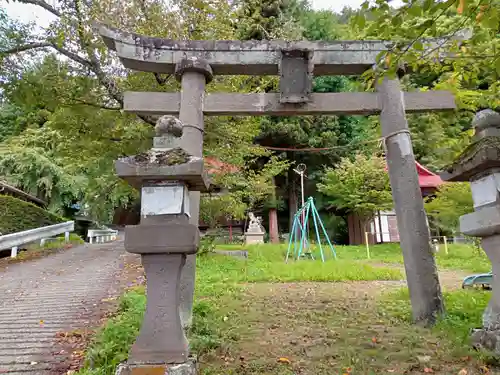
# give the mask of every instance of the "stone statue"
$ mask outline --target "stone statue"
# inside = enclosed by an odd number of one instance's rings
[[[250,221],[247,232],[245,234],[246,244],[255,244],[264,243],[265,230],[262,225],[262,217],[257,217],[250,211],[249,216]]]
[[[262,225],[262,219],[261,217],[257,217],[252,213],[254,212],[250,212],[249,215],[250,221],[248,229],[248,232],[258,233],[263,232],[265,233],[265,229]]]
[[[157,138],[158,137],[166,136],[170,135],[176,137],[181,137],[183,133],[183,125],[181,121],[175,117],[170,115],[164,115],[159,118],[156,123],[155,129]]]

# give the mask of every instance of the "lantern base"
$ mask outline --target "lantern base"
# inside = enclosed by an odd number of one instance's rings
[[[189,358],[187,362],[180,364],[123,364],[119,365],[115,374],[116,375],[197,375],[197,363],[195,358]]]

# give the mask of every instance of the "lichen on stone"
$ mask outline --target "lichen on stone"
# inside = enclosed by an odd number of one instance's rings
[[[139,154],[133,157],[133,161],[138,164],[145,165],[150,164],[154,165],[158,165],[169,166],[182,164],[186,163],[190,160],[191,156],[183,149],[179,147],[163,151],[152,150]]]
[[[480,152],[485,149],[496,149],[500,150],[500,137],[494,136],[482,138],[470,144],[456,159],[447,169],[449,171],[454,170],[457,166],[462,165],[470,161]]]

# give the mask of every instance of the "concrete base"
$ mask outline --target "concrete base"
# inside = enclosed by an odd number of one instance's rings
[[[190,358],[187,363],[177,364],[155,364],[157,365],[149,364],[135,364],[131,365],[127,364],[123,364],[119,365],[116,371],[115,375],[196,375],[198,371],[197,370],[197,363],[194,358]]]
[[[246,232],[245,235],[245,240],[246,244],[263,244],[264,242],[264,238],[265,232],[259,233]]]

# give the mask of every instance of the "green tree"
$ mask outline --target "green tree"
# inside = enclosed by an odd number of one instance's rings
[[[163,1],[135,1],[129,2],[110,0],[91,2],[76,1],[53,4],[42,0],[35,3],[53,16],[55,20],[46,28],[42,29],[13,22],[2,11],[0,19],[0,64],[2,75],[3,100],[8,105],[22,111],[14,126],[6,111],[1,121],[1,131],[8,139],[1,144],[0,163],[2,167],[1,173],[24,189],[38,193],[53,204],[55,209],[74,200],[82,200],[95,209],[94,216],[109,220],[115,206],[128,204],[137,197],[136,193],[115,176],[113,163],[118,157],[139,153],[150,147],[153,119],[142,116],[134,116],[122,113],[124,90],[177,91],[178,83],[169,76],[127,71],[117,66],[107,48],[91,26],[91,20],[98,19],[117,27],[149,35],[182,39],[234,39],[235,8],[229,2],[185,1],[175,3],[172,11]],[[251,144],[259,129],[257,120],[243,120],[232,118],[214,118],[206,120],[205,153],[244,170],[245,164],[270,152]],[[209,91],[222,91],[247,90],[248,85],[242,77],[218,77],[209,87]],[[19,3],[34,4],[30,1],[20,0]],[[33,172],[27,174],[21,172],[29,169]]]
[[[391,7],[389,1],[383,0],[371,4],[367,1],[362,5],[362,9],[354,14],[351,20],[351,38],[392,40],[396,42],[388,52],[379,54],[379,66],[388,68],[387,74],[393,74],[403,63],[415,73],[403,82],[406,89],[441,89],[453,91],[459,111],[445,115],[439,114],[413,115],[409,116],[409,125],[415,140],[414,144],[416,157],[430,167],[439,168],[450,163],[453,159],[470,141],[470,135],[464,132],[470,129],[470,121],[475,111],[489,107],[494,109],[500,106],[500,19],[500,2],[486,0],[410,1],[398,8]],[[430,48],[426,38],[441,38],[437,46]],[[368,83],[372,86],[375,71],[367,72]]]
[[[441,186],[432,199],[428,199],[425,205],[426,212],[433,221],[437,225],[444,231],[449,232],[453,232],[457,230],[459,226],[459,217],[468,213],[473,212],[473,204],[472,195],[469,183],[464,182],[462,183],[456,182],[458,183],[447,183]]]
[[[355,213],[363,220],[364,228],[371,220],[377,211],[391,208],[393,204],[390,183],[388,174],[385,168],[385,161],[382,157],[372,156],[368,156],[358,153],[352,160],[349,158],[343,158],[336,168],[327,168],[322,178],[322,182],[318,184],[318,190],[328,197],[329,203],[338,209],[345,209],[350,213]]]

